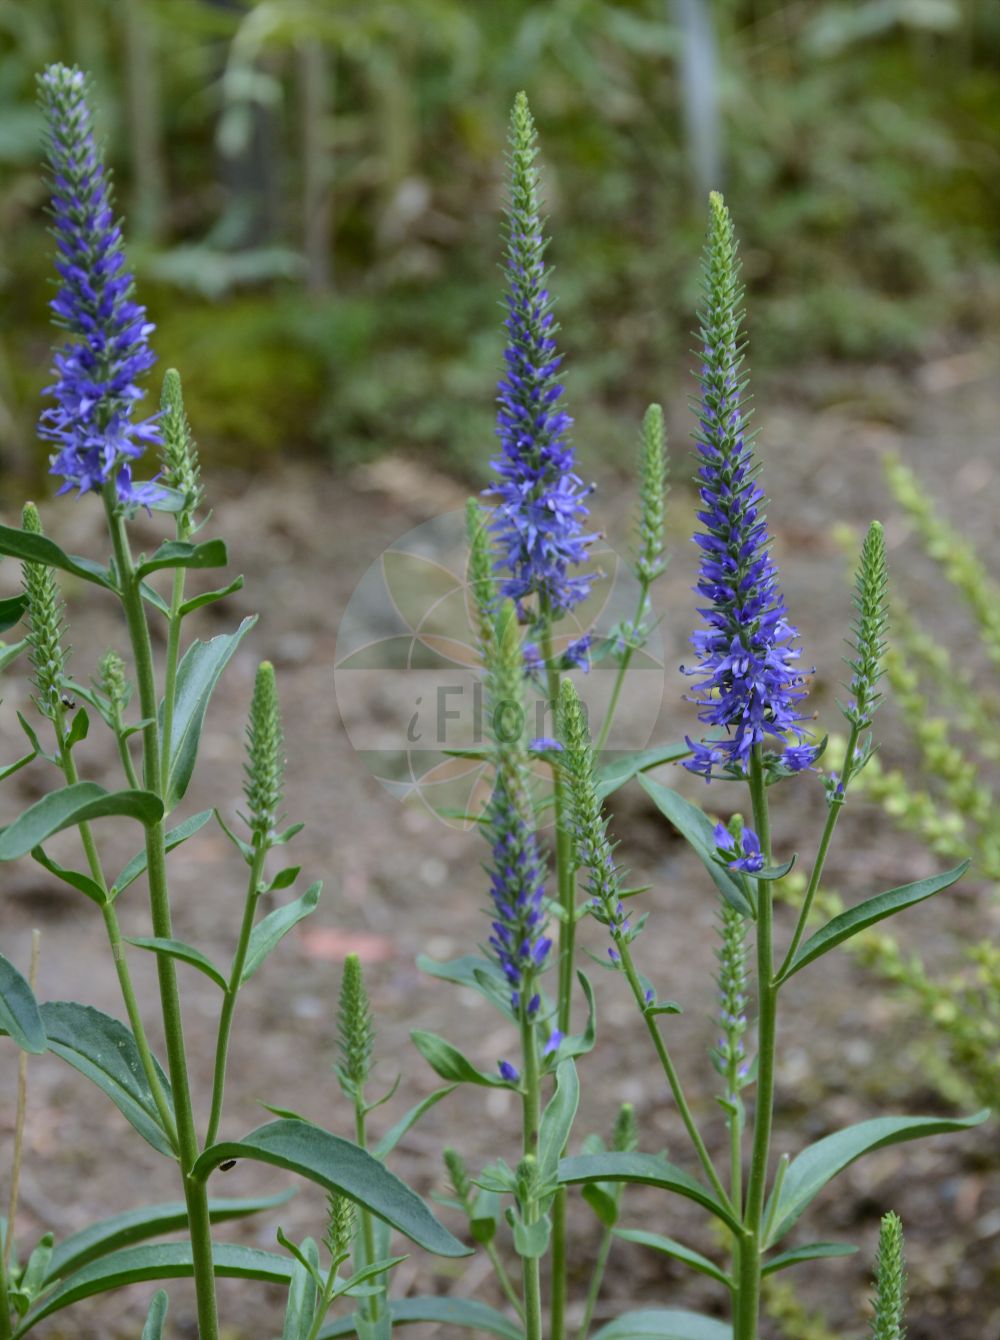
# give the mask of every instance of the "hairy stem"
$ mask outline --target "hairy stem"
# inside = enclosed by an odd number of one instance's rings
[[[523,1092],[523,1155],[537,1158],[539,1147],[540,1115],[540,1078],[534,1025],[524,1017],[521,1027],[524,1075]],[[540,1277],[539,1257],[526,1255],[522,1260],[525,1340],[541,1340],[542,1334]],[[526,1224],[537,1220],[537,1204],[533,1202],[523,1208]]]

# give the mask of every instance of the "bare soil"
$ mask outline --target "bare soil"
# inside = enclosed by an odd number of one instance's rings
[[[339,716],[333,672],[338,625],[350,595],[370,563],[404,531],[464,502],[464,485],[398,454],[346,477],[297,459],[266,475],[206,472],[215,514],[206,533],[227,537],[233,570],[246,574],[245,591],[195,616],[200,637],[232,629],[246,612],[262,613],[211,702],[185,815],[216,804],[230,820],[241,805],[243,726],[257,660],[269,657],[278,668],[289,759],[286,812],[307,826],[290,851],[305,881],[326,880],[321,908],[274,954],[240,998],[222,1132],[235,1137],[268,1119],[257,1099],[293,1108],[347,1136],[352,1116],[331,1072],[341,958],[354,948],[363,955],[378,1026],[376,1084],[400,1089],[370,1120],[377,1135],[438,1082],[407,1039],[416,1026],[443,1033],[485,1069],[516,1046],[508,1028],[477,996],[429,979],[414,967],[418,953],[443,959],[469,951],[484,938],[482,840],[386,793],[354,753]],[[948,356],[912,375],[815,369],[804,384],[773,385],[757,395],[770,515],[789,607],[816,675],[811,699],[821,732],[839,728],[835,701],[850,607],[847,566],[830,527],[884,517],[894,580],[937,632],[971,657],[973,642],[956,601],[918,552],[886,492],[880,466],[886,450],[901,453],[997,570],[999,391],[984,357]],[[995,1120],[971,1133],[887,1149],[855,1165],[809,1209],[793,1240],[845,1240],[861,1247],[858,1256],[801,1267],[790,1279],[838,1337],[863,1335],[879,1214],[892,1207],[904,1218],[910,1274],[910,1340],[985,1340],[1000,1333],[1000,1155]],[[922,1024],[848,957],[833,955],[796,979],[784,996],[775,1149],[791,1151],[848,1123],[891,1112],[949,1112],[920,1071]],[[175,1170],[142,1142],[98,1091],[53,1056],[29,1062],[30,1105],[17,1237],[23,1248],[47,1227],[64,1236],[100,1216],[178,1195]],[[725,1135],[705,1051],[713,1042],[715,897],[705,873],[633,783],[615,797],[615,830],[651,917],[636,950],[643,969],[686,1012],[663,1023],[710,1145],[722,1154]],[[4,870],[2,952],[26,969],[32,927],[42,930],[39,998],[76,999],[123,1014],[98,911],[29,862]],[[592,1129],[607,1134],[619,1100],[635,1103],[643,1143],[695,1171],[680,1123],[619,979],[599,973],[599,1045],[580,1065],[584,1100],[573,1143]],[[467,1088],[444,1101],[403,1141],[390,1166],[424,1194],[444,1190],[440,1153],[448,1143],[464,1151],[473,1170],[498,1155],[516,1159],[517,1113],[510,1093]],[[677,667],[693,622],[695,550],[684,540],[695,503],[687,479],[685,389],[670,402],[675,485],[668,519],[674,560],[656,592],[668,665],[654,742],[679,738],[695,724]],[[226,964],[242,907],[244,867],[213,824],[170,857],[176,934]],[[852,900],[933,872],[940,863],[862,804],[847,807],[829,865],[828,884]],[[636,1246],[617,1244],[597,1317],[635,1306],[685,1306],[721,1314],[720,1288]],[[899,935],[938,965],[957,960],[963,935],[1000,932],[996,892],[970,875],[958,889],[909,913]],[[137,1337],[152,1284],[87,1302],[39,1327],[38,1337]],[[622,414],[619,446],[583,455],[599,484],[594,514],[620,549],[629,533],[632,420]],[[124,644],[114,607],[95,589],[67,583],[75,676],[87,681],[104,647]],[[443,1291],[498,1300],[484,1259],[445,1263],[416,1250],[394,1275],[396,1294]],[[185,1021],[201,1120],[205,1120],[219,993],[203,976],[182,969]],[[822,784],[814,777],[780,787],[775,799],[776,851],[810,857],[823,819]],[[220,1290],[228,1340],[280,1334],[282,1301],[270,1286],[224,1280]],[[637,1190],[627,1195],[625,1221],[669,1234],[713,1255],[720,1248],[690,1205]],[[277,1224],[291,1235],[323,1235],[323,1196],[306,1186],[281,1210],[221,1231],[229,1239],[274,1249]],[[103,556],[99,507],[60,499],[42,509],[48,532],[70,551]],[[573,1297],[583,1299],[600,1233],[588,1208],[575,1199],[571,1218]],[[22,751],[14,710],[33,713],[22,663],[7,674],[0,720],[3,761]],[[285,1187],[288,1177],[244,1163],[214,1179],[219,1195]],[[726,815],[743,800],[735,787],[711,788],[668,767],[659,775]],[[37,764],[6,786],[5,822],[54,782]],[[93,780],[118,786],[114,756],[98,729],[78,752]],[[15,1055],[5,1042],[0,1141],[6,1161],[14,1125]],[[170,1282],[172,1336],[196,1335],[192,1293],[186,1282]],[[125,934],[150,933],[141,882],[121,902]],[[127,861],[136,837],[105,824],[99,830],[108,867]],[[150,1021],[155,1018],[151,962],[139,949],[129,955]],[[881,723],[888,760],[909,758],[887,709]],[[601,927],[585,926],[586,946],[603,953]],[[139,522],[143,546],[152,548],[159,523]],[[5,563],[0,579],[16,587],[16,565]]]

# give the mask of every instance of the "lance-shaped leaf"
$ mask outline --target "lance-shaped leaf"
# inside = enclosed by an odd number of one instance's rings
[[[165,1290],[159,1288],[154,1294],[150,1302],[140,1340],[162,1340],[164,1326],[168,1309],[168,1296]]]
[[[0,955],[0,1030],[10,1036],[19,1048],[33,1054],[43,1054],[47,1049],[47,1039],[38,1005],[30,984],[6,958]]]
[[[696,1271],[712,1278],[732,1290],[732,1281],[726,1272],[705,1256],[681,1243],[658,1234],[641,1230],[625,1229],[615,1229],[613,1234],[621,1239],[652,1248],[681,1262]]]
[[[219,538],[197,544],[173,540],[163,542],[150,558],[141,562],[135,573],[140,580],[156,571],[169,568],[200,569],[222,567],[228,563],[228,557],[225,543]]]
[[[160,1152],[172,1158],[174,1152],[161,1124],[154,1099],[141,1064],[137,1045],[131,1032],[119,1021],[91,1007],[74,1002],[48,1002],[40,1006],[41,1019],[48,1039],[49,1050],[60,1056],[101,1088],[144,1139]],[[158,1078],[169,1103],[171,1100],[169,1082],[159,1065],[154,1062]]]
[[[716,845],[713,824],[701,809],[686,800],[676,792],[641,773],[637,779],[658,808],[690,845],[705,867],[723,898],[744,917],[752,917],[752,909],[738,880],[715,860]]]
[[[581,1184],[594,1181],[622,1182],[655,1186],[681,1195],[697,1203],[714,1215],[735,1232],[741,1232],[741,1226],[733,1214],[719,1202],[709,1189],[681,1169],[659,1156],[640,1153],[609,1153],[571,1157],[561,1160],[558,1170],[559,1184]]]
[[[395,1148],[399,1142],[427,1111],[455,1090],[456,1085],[451,1084],[436,1090],[406,1112],[384,1136],[372,1150],[373,1156],[383,1162]]]
[[[193,1277],[194,1269],[190,1241],[132,1247],[102,1257],[70,1276],[34,1310],[25,1317],[13,1333],[16,1340],[28,1333],[39,1321],[90,1296],[142,1281]],[[216,1243],[212,1245],[215,1273],[219,1276],[251,1279],[287,1285],[292,1275],[292,1262],[278,1254],[240,1246]]]
[[[158,796],[149,791],[127,790],[113,793],[92,782],[78,782],[51,793],[34,804],[0,833],[0,860],[12,860],[26,855],[54,834],[72,826],[104,817],[130,817],[145,825],[154,823],[163,815],[163,806]]]
[[[84,872],[67,869],[46,854],[41,846],[34,848],[31,853],[33,859],[63,882],[83,893],[102,908],[108,900],[108,896],[98,882]]]
[[[22,594],[0,600],[0,634],[8,631],[20,621],[27,606],[27,594]]]
[[[188,1210],[183,1200],[141,1207],[89,1225],[55,1246],[44,1281],[48,1285],[75,1272],[96,1259],[155,1237],[183,1230],[188,1226]],[[214,1224],[241,1218],[285,1204],[295,1192],[289,1190],[273,1196],[248,1199],[215,1198],[209,1200],[209,1217]]]
[[[441,1078],[453,1083],[470,1083],[486,1087],[511,1088],[510,1083],[500,1077],[478,1070],[459,1050],[435,1033],[423,1030],[415,1030],[409,1035],[417,1049]]]
[[[560,1062],[556,1071],[556,1089],[541,1117],[538,1156],[539,1175],[543,1185],[555,1176],[559,1160],[567,1144],[579,1103],[580,1090],[576,1067],[570,1058]]]
[[[683,1310],[662,1309],[647,1309],[624,1314],[594,1333],[591,1340],[734,1340],[730,1325],[719,1320]]]
[[[224,975],[202,951],[179,940],[163,937],[125,937],[127,943],[139,948],[185,963],[201,972],[224,991],[228,989],[228,982]]]
[[[322,881],[316,881],[298,899],[274,910],[253,928],[248,945],[241,981],[245,983],[257,970],[266,958],[290,930],[314,910],[318,904],[322,888]]]
[[[46,536],[0,525],[0,553],[26,561],[39,563],[65,571],[110,590],[116,589],[109,573],[101,565],[86,558],[66,554],[62,549]]]
[[[417,1297],[392,1301],[391,1307],[392,1326],[426,1323],[464,1328],[476,1333],[496,1336],[503,1340],[523,1340],[524,1333],[521,1327],[492,1307],[472,1299],[437,1297]],[[327,1323],[319,1331],[318,1340],[333,1340],[354,1334],[354,1318],[341,1318]]]
[[[164,834],[164,850],[169,853],[199,831],[213,816],[213,810],[206,810],[191,817]],[[119,875],[112,888],[112,896],[116,897],[145,872],[148,860],[147,853],[145,847],[132,858]]]
[[[616,757],[598,769],[596,777],[598,798],[603,801],[637,775],[650,769],[690,756],[691,750],[685,741],[681,741]]]
[[[168,810],[173,808],[186,792],[194,767],[208,703],[221,675],[243,638],[257,620],[256,616],[248,616],[233,634],[219,635],[206,643],[197,640],[188,648],[178,667],[170,742],[164,742],[169,758],[166,792],[166,803]],[[161,730],[163,713],[161,704],[160,712]]]
[[[417,956],[416,965],[420,970],[430,975],[474,990],[507,1017],[514,1018],[510,1002],[510,987],[503,973],[495,963],[480,956],[469,954],[442,963],[423,955]]]
[[[197,609],[220,600],[242,589],[244,584],[243,576],[238,576],[225,587],[194,596],[184,602],[180,607],[179,613],[182,618]]]
[[[800,1263],[818,1259],[833,1258],[855,1254],[858,1249],[850,1244],[822,1243],[807,1244],[781,1253],[762,1264],[762,1275],[772,1274]]]
[[[832,1178],[862,1155],[886,1146],[927,1136],[956,1132],[977,1126],[989,1117],[988,1109],[964,1119],[947,1119],[932,1117],[883,1117],[862,1122],[830,1135],[809,1146],[791,1161],[780,1186],[777,1205],[772,1207],[770,1199],[763,1219],[772,1225],[764,1248],[773,1245],[792,1227],[807,1206]]]
[[[296,1251],[301,1254],[296,1259],[289,1287],[281,1340],[308,1340],[315,1317],[318,1298],[319,1254],[316,1242],[307,1236]]]
[[[205,1180],[216,1166],[231,1159],[252,1159],[298,1173],[335,1194],[347,1196],[424,1248],[442,1256],[464,1256],[470,1253],[432,1214],[421,1198],[368,1152],[314,1125],[294,1120],[278,1120],[257,1129],[239,1141],[219,1143],[202,1152],[190,1175],[197,1180]]]
[[[558,1055],[563,1058],[585,1055],[593,1049],[596,1039],[596,1006],[593,988],[584,971],[577,969],[577,977],[587,1003],[588,1011],[587,1023],[582,1034],[569,1034],[560,1045]]]
[[[923,901],[955,884],[969,867],[970,861],[966,860],[947,872],[902,886],[868,899],[835,917],[806,940],[799,948],[788,967],[777,981],[783,982],[807,965],[859,932],[900,911]]]

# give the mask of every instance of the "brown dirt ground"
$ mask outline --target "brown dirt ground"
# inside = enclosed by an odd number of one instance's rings
[[[246,573],[246,591],[198,616],[200,636],[228,629],[253,609],[263,614],[215,693],[185,814],[216,804],[229,816],[240,806],[242,729],[256,661],[268,656],[278,667],[288,746],[287,814],[308,824],[292,851],[306,878],[327,880],[321,908],[272,958],[240,999],[223,1131],[235,1136],[266,1119],[255,1098],[290,1106],[347,1135],[351,1114],[330,1072],[340,956],[355,945],[371,959],[366,972],[378,1021],[377,1080],[403,1076],[397,1095],[371,1119],[377,1133],[437,1083],[407,1040],[411,1027],[435,1028],[488,1068],[514,1041],[479,998],[427,979],[413,965],[421,951],[441,959],[467,951],[483,937],[482,842],[390,797],[357,760],[340,721],[332,676],[337,625],[355,583],[387,544],[424,519],[463,503],[464,486],[398,456],[344,478],[318,464],[293,461],[268,477],[207,471],[215,514],[207,533],[228,537],[233,570]],[[812,699],[823,727],[835,728],[840,644],[850,613],[843,558],[829,533],[833,522],[885,517],[894,577],[933,627],[965,650],[967,627],[888,500],[879,465],[886,449],[904,454],[948,512],[995,559],[999,394],[984,357],[945,357],[912,375],[815,369],[807,384],[772,385],[758,396],[770,513],[789,606],[818,674]],[[912,1340],[982,1340],[1000,1334],[1000,1160],[994,1121],[972,1133],[884,1150],[853,1167],[809,1211],[794,1240],[844,1239],[861,1245],[858,1257],[799,1268],[799,1291],[841,1337],[862,1335],[879,1213],[895,1207],[907,1228]],[[914,1047],[924,1029],[848,957],[829,956],[783,996],[776,1148],[792,1150],[845,1124],[891,1111],[947,1111],[921,1075]],[[47,1226],[65,1236],[94,1218],[178,1194],[173,1169],[144,1145],[98,1092],[54,1057],[30,1061],[30,1105],[18,1238],[27,1244]],[[724,1129],[709,1088],[715,909],[706,877],[635,785],[617,795],[615,830],[652,915],[637,951],[642,966],[686,1012],[665,1025],[711,1145],[722,1152]],[[76,999],[121,1014],[97,910],[29,863],[4,870],[3,953],[25,967],[32,926],[43,932],[39,997]],[[585,1098],[575,1137],[608,1128],[620,1098],[635,1103],[644,1146],[694,1168],[647,1043],[616,980],[599,973],[599,1047],[580,1064]],[[440,1149],[460,1147],[474,1168],[498,1154],[515,1159],[517,1116],[511,1094],[476,1089],[455,1093],[404,1140],[391,1165],[424,1194],[442,1189]],[[171,856],[176,933],[225,963],[242,900],[242,865],[212,826]],[[829,866],[829,883],[851,899],[932,872],[936,860],[860,804],[846,812]],[[692,621],[694,552],[683,540],[694,499],[679,482],[669,520],[675,558],[655,597],[663,617],[668,668],[657,740],[678,738],[693,722],[675,667]],[[597,1315],[604,1320],[630,1305],[719,1308],[718,1287],[638,1248],[619,1243]],[[953,893],[909,913],[902,938],[940,963],[955,958],[962,934],[1000,929],[1000,904],[972,877]],[[87,1303],[38,1328],[39,1337],[137,1336],[152,1284]],[[76,677],[86,680],[104,646],[121,639],[114,610],[95,589],[68,589]],[[417,1250],[396,1273],[396,1293],[441,1291],[495,1298],[485,1262],[440,1263]],[[272,1287],[226,1281],[220,1289],[229,1340],[279,1334],[282,1301]],[[204,1116],[218,995],[206,978],[183,971],[185,1024]],[[775,814],[777,851],[811,850],[823,813],[816,779],[779,790]],[[223,1231],[231,1239],[272,1248],[277,1222],[291,1235],[322,1234],[323,1197],[307,1186],[280,1212]],[[626,1219],[715,1251],[699,1215],[686,1204],[638,1191],[628,1194]],[[97,506],[61,501],[43,508],[49,533],[73,552],[102,555]],[[594,509],[613,540],[624,541],[632,502],[625,465],[587,458],[601,486]],[[14,709],[31,710],[21,664],[7,676],[0,719],[0,758],[20,752]],[[572,1212],[573,1287],[581,1297],[599,1232],[581,1201]],[[287,1177],[244,1164],[216,1178],[220,1195],[286,1186]],[[7,1159],[14,1119],[14,1050],[5,1042],[0,1138]],[[97,730],[80,752],[93,779],[116,785],[112,756]],[[48,780],[37,766],[6,788],[5,817],[37,797]],[[191,1288],[171,1282],[171,1335],[195,1336]],[[126,934],[148,933],[148,913],[138,883],[121,906]],[[665,771],[662,775],[726,812],[740,797]],[[149,963],[137,949],[131,957],[149,1019],[154,1017]],[[672,441],[687,441],[684,388],[672,397]],[[110,866],[132,854],[107,824],[100,831]],[[618,452],[630,452],[633,429],[623,414]],[[673,449],[675,478],[688,474],[680,446]],[[905,749],[888,741],[888,758],[906,759]],[[17,582],[13,564],[4,564],[3,583]],[[600,951],[596,925],[586,941]]]

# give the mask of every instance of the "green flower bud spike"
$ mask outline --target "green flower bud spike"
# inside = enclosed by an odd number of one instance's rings
[[[35,702],[42,715],[56,723],[62,716],[62,694],[65,678],[67,657],[62,642],[65,627],[64,604],[51,568],[41,563],[25,562],[22,566],[22,578],[27,600],[29,658],[34,671]],[[22,524],[24,531],[37,535],[44,534],[36,506],[30,501],[23,507]]]
[[[856,577],[854,599],[856,616],[852,623],[849,644],[852,655],[847,661],[852,673],[850,687],[854,699],[844,710],[844,716],[861,731],[869,726],[882,697],[877,687],[884,673],[885,636],[888,626],[887,595],[887,576],[884,535],[881,523],[872,521],[863,543]]]
[[[328,1225],[324,1242],[334,1262],[341,1263],[349,1256],[356,1230],[356,1208],[353,1202],[346,1197],[331,1193],[328,1197]]]
[[[527,760],[526,735],[526,713],[524,703],[524,665],[519,626],[513,604],[505,601],[496,623],[494,640],[488,665],[487,688],[488,732],[495,745],[495,762],[498,783],[502,783],[526,823],[531,817],[528,802],[526,776]]]
[[[895,1213],[889,1212],[882,1218],[876,1262],[875,1297],[873,1301],[875,1313],[871,1326],[872,1340],[905,1340],[906,1331],[904,1320],[906,1275],[903,1251],[903,1238],[901,1221]]]
[[[121,713],[127,704],[129,697],[129,690],[125,674],[124,662],[119,654],[113,649],[109,649],[102,658],[98,667],[98,682],[101,690],[107,698],[113,713]]]
[[[613,939],[617,941],[623,935],[631,937],[630,926],[620,899],[620,874],[614,862],[612,845],[607,834],[607,823],[597,791],[593,749],[583,707],[573,683],[565,678],[560,685],[559,716],[559,737],[563,747],[562,763],[568,782],[568,811],[577,866],[589,869],[588,890],[592,898],[591,911],[598,920],[609,926]],[[617,962],[617,954],[612,952],[612,960]]]
[[[662,406],[651,403],[646,412],[643,422],[640,456],[640,507],[637,525],[638,537],[638,553],[635,571],[641,581],[648,585],[664,572],[666,565],[664,557],[664,519],[667,471],[666,441]]]
[[[159,425],[162,437],[161,460],[165,482],[185,496],[185,506],[178,519],[179,530],[186,535],[193,530],[194,514],[203,502],[204,496],[197,449],[190,428],[184,407],[180,375],[175,369],[168,369],[165,375],[161,395],[161,414]]]
[[[337,1041],[340,1060],[335,1066],[335,1072],[345,1096],[354,1098],[360,1095],[370,1072],[375,1033],[372,1011],[364,982],[360,960],[356,954],[350,954],[345,958],[339,1001],[337,1023]]]
[[[248,762],[243,766],[246,778],[244,788],[249,814],[246,820],[257,843],[265,842],[274,829],[283,795],[284,773],[284,744],[273,664],[265,661],[260,664],[257,672],[246,734]]]
[[[719,964],[718,982],[720,1006],[718,1043],[711,1053],[713,1064],[725,1080],[726,1096],[731,1101],[749,1081],[749,1070],[743,1038],[748,1028],[747,1007],[747,960],[746,923],[742,915],[723,899],[721,903],[720,924],[721,947],[716,951]]]
[[[495,636],[497,604],[497,589],[493,569],[493,555],[485,511],[475,499],[469,499],[466,508],[466,521],[469,546],[468,583],[471,596],[471,611],[480,654],[484,663],[489,663]]]
[[[627,1153],[635,1151],[638,1147],[638,1133],[634,1107],[631,1103],[622,1103],[617,1115],[611,1138],[611,1148],[613,1152]]]

